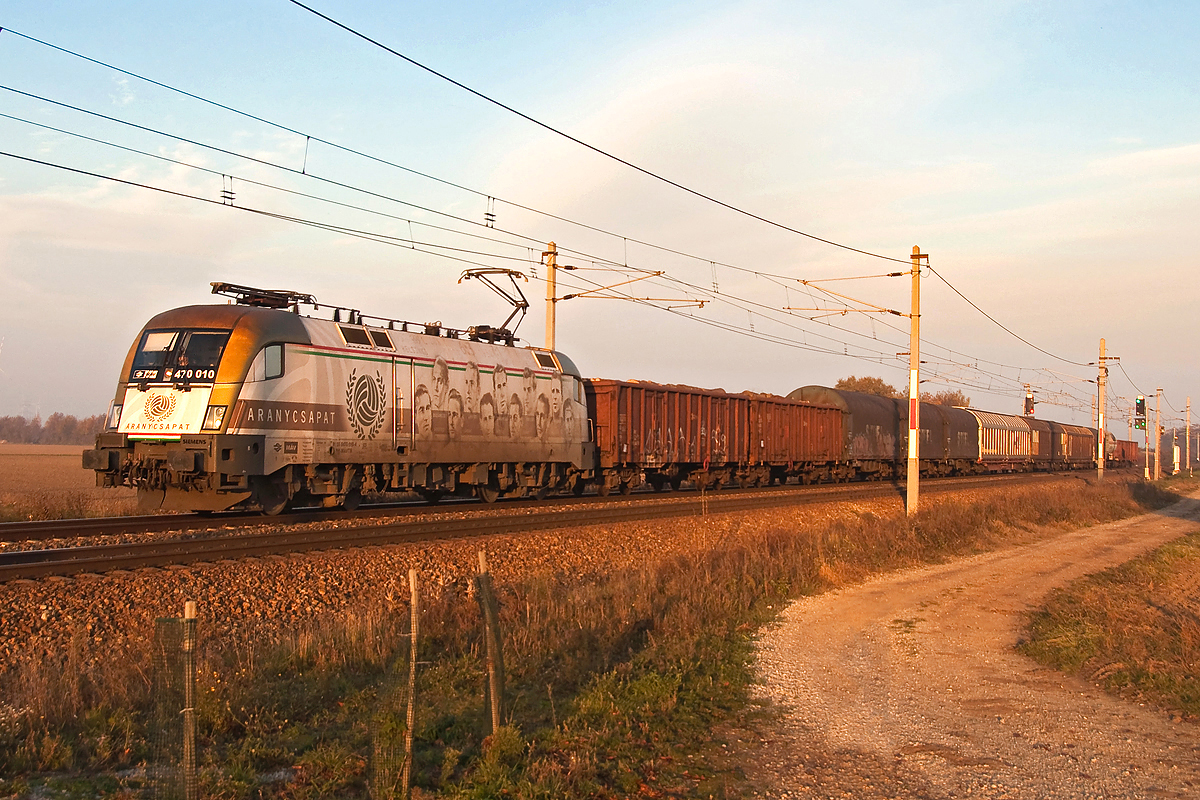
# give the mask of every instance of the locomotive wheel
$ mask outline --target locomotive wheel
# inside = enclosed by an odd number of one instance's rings
[[[577,497],[582,496],[586,488],[586,483],[582,478],[578,478],[572,487],[572,494]]]
[[[544,500],[549,495],[550,487],[546,486],[540,486],[533,491],[533,495],[536,500]]]
[[[491,504],[496,502],[499,496],[499,489],[490,486],[479,485],[475,487],[475,494],[480,500],[486,504]]]
[[[258,498],[261,508],[261,513],[266,516],[276,516],[284,512],[288,509],[290,501],[288,490],[286,485],[275,481],[265,480],[258,484],[257,491]]]

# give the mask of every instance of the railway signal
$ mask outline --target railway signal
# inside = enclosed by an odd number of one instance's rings
[[[1146,398],[1142,395],[1137,395],[1135,403],[1135,410],[1136,416],[1145,418],[1146,414]],[[1144,421],[1140,428],[1145,428]]]

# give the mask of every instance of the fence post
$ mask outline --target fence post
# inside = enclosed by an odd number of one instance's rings
[[[485,647],[488,678],[488,700],[493,734],[501,727],[501,714],[504,689],[504,673],[498,617],[498,605],[495,595],[491,577],[488,571],[485,551],[481,550],[478,555],[479,561],[479,573],[477,577],[477,596],[483,616],[485,629]]]
[[[411,786],[413,767],[413,742],[416,707],[415,697],[416,693],[416,676],[418,653],[419,615],[419,596],[417,582],[417,571],[410,568],[408,576],[410,591],[410,652],[408,690],[408,700],[406,716],[405,753],[402,780],[403,797],[407,798],[411,797]]]
[[[185,800],[198,800],[198,786],[196,770],[196,736],[195,703],[197,625],[197,605],[195,601],[185,601],[182,625],[183,679],[184,706],[182,710],[183,732],[183,749],[182,766]]]

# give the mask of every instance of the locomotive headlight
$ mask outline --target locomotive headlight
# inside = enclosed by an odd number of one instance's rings
[[[111,405],[106,425],[106,429],[115,429],[118,427],[123,407],[123,404],[113,404]]]
[[[219,430],[223,422],[227,407],[223,405],[209,405],[207,411],[203,425],[201,430]]]

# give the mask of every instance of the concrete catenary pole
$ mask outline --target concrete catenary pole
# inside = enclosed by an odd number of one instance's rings
[[[1145,455],[1144,480],[1150,480],[1151,476],[1150,465],[1150,451],[1149,447],[1150,439],[1149,434],[1150,426],[1147,419],[1147,423],[1144,427],[1144,451]]]
[[[921,253],[919,246],[913,246],[911,260],[912,268],[910,347],[909,406],[909,423],[907,481],[906,512],[909,516],[916,512],[919,502],[919,441],[920,435],[919,368],[920,362],[919,339],[920,305],[920,278],[921,260],[929,257]]]
[[[1191,447],[1190,449],[1191,439],[1190,406],[1190,396],[1187,397],[1185,430],[1186,428],[1185,456],[1188,467],[1189,477],[1192,477],[1192,468]]]
[[[1106,362],[1106,344],[1105,339],[1101,337],[1099,348],[1098,391],[1097,415],[1098,420],[1097,431],[1097,480],[1102,481],[1104,477],[1106,455],[1105,448],[1105,394],[1107,369]]]
[[[1162,388],[1160,387],[1156,389],[1155,420],[1154,428],[1155,432],[1154,443],[1155,443],[1154,474],[1154,480],[1157,481],[1161,479],[1161,445],[1162,431],[1160,422],[1161,416]]]
[[[555,350],[556,302],[556,273],[557,269],[556,258],[556,246],[555,242],[549,242],[546,250],[542,255],[546,259],[547,275],[547,294],[545,347],[549,350]]]

